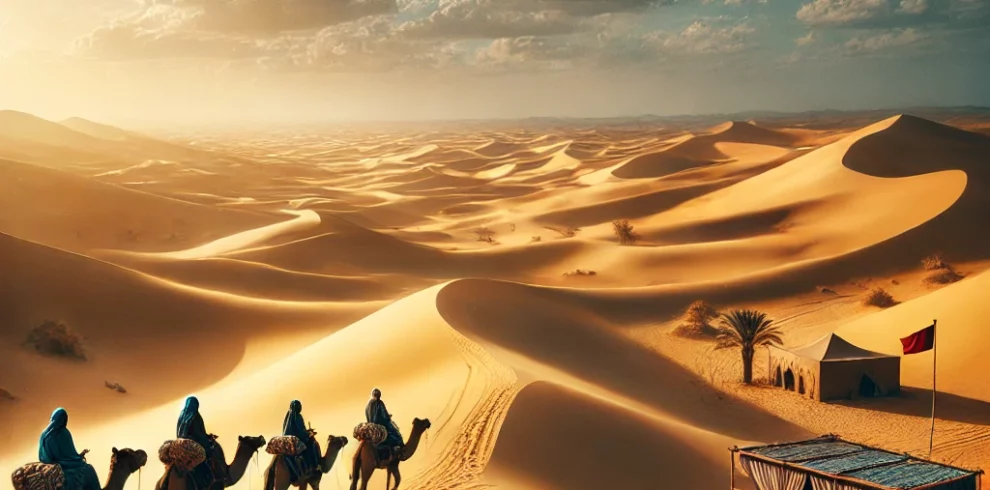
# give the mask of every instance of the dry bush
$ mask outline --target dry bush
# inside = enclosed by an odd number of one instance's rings
[[[719,314],[718,310],[710,304],[702,300],[698,300],[690,304],[684,313],[683,322],[675,327],[674,333],[680,336],[691,338],[714,338],[719,331],[711,325],[711,321],[718,318]]]
[[[838,293],[834,290],[830,288],[822,286],[818,286],[816,289],[821,293],[826,294],[837,295]]]
[[[45,320],[42,324],[31,330],[28,334],[25,345],[42,354],[79,360],[87,360],[82,343],[82,338],[62,323],[49,320]]]
[[[495,243],[494,238],[495,232],[487,227],[480,227],[473,231],[477,237],[477,240],[480,241],[490,243]]]
[[[934,271],[925,277],[923,281],[927,284],[948,284],[956,282],[965,277],[956,271],[952,267],[946,268]]]
[[[588,270],[576,269],[575,271],[566,272],[562,275],[569,277],[576,276],[595,276],[598,274],[592,270]]]
[[[639,234],[635,232],[634,227],[629,221],[625,219],[612,221],[614,234],[617,236],[621,244],[629,244],[634,243],[642,237]]]
[[[124,387],[117,383],[111,383],[107,381],[105,381],[105,387],[109,389],[114,390],[120,393],[127,393],[126,389]]]
[[[547,226],[543,227],[548,230],[556,232],[564,237],[569,238],[573,237],[581,230],[578,228],[562,228]]]
[[[537,235],[538,236],[532,236],[531,238],[531,242],[536,243],[536,242],[540,242],[542,241],[542,237]]]
[[[946,262],[945,262],[939,254],[934,254],[927,257],[922,260],[922,264],[925,270],[931,271],[938,270],[947,269],[951,269],[951,266]]]
[[[876,288],[871,290],[864,302],[865,305],[870,306],[874,306],[884,308],[894,306],[896,303],[891,294],[882,288]]]

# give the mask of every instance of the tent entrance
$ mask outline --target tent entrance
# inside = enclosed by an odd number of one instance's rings
[[[780,367],[778,366],[776,370],[775,376],[774,379],[774,386],[778,387],[782,387],[783,385],[783,378]]]
[[[784,384],[784,388],[787,390],[795,391],[795,380],[794,375],[791,369],[787,369],[784,373],[783,378]]]
[[[882,395],[878,385],[867,375],[863,373],[859,385],[859,397],[874,397]]]

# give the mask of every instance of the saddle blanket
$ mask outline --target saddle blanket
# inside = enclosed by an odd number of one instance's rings
[[[388,434],[386,428],[382,425],[370,423],[362,423],[357,425],[354,429],[353,437],[360,441],[367,441],[377,446],[381,444],[386,439]]]
[[[302,454],[306,449],[306,444],[296,436],[277,436],[272,438],[267,445],[266,450],[269,454],[276,455],[283,455],[294,456]]]
[[[159,450],[159,460],[166,466],[170,465],[177,469],[187,472],[198,466],[206,460],[206,455],[205,450],[201,445],[194,441],[189,439],[166,440]]]
[[[12,477],[12,482],[15,490],[62,490],[65,485],[65,477],[61,467],[56,464],[47,464],[36,462],[22,466],[13,472]]]

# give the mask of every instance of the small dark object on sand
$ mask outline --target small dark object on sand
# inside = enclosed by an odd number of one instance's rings
[[[120,393],[127,393],[126,389],[117,383],[111,383],[107,381],[105,381],[105,386],[109,389],[115,390]]]

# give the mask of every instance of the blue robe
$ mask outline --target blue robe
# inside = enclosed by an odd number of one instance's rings
[[[39,442],[39,461],[48,464],[58,464],[62,469],[66,479],[66,490],[100,490],[101,486],[94,467],[86,462],[76,449],[71,433],[67,428],[68,414],[63,408],[58,408],[51,415],[50,423],[41,436]]]
[[[306,449],[301,455],[307,465],[311,468],[316,467],[319,463],[319,454],[317,450],[316,443],[310,436],[308,432],[303,418],[301,414],[302,407],[301,402],[297,400],[293,400],[290,404],[289,410],[286,414],[283,421],[283,436],[294,436],[298,438],[306,444]],[[298,476],[301,469],[295,467],[295,463],[291,458],[287,458],[286,462],[292,472]]]
[[[178,419],[176,437],[190,439],[198,443],[204,448],[207,459],[193,470],[193,476],[198,486],[202,488],[213,479],[213,472],[211,468],[217,455],[215,441],[210,437],[205,428],[205,424],[199,410],[199,403],[197,397],[191,396],[186,399],[185,405]]]
[[[365,411],[367,422],[384,426],[388,434],[386,440],[381,444],[387,447],[403,446],[404,444],[401,433],[392,420],[390,415],[387,410],[383,401],[379,399],[372,398],[369,401]]]

